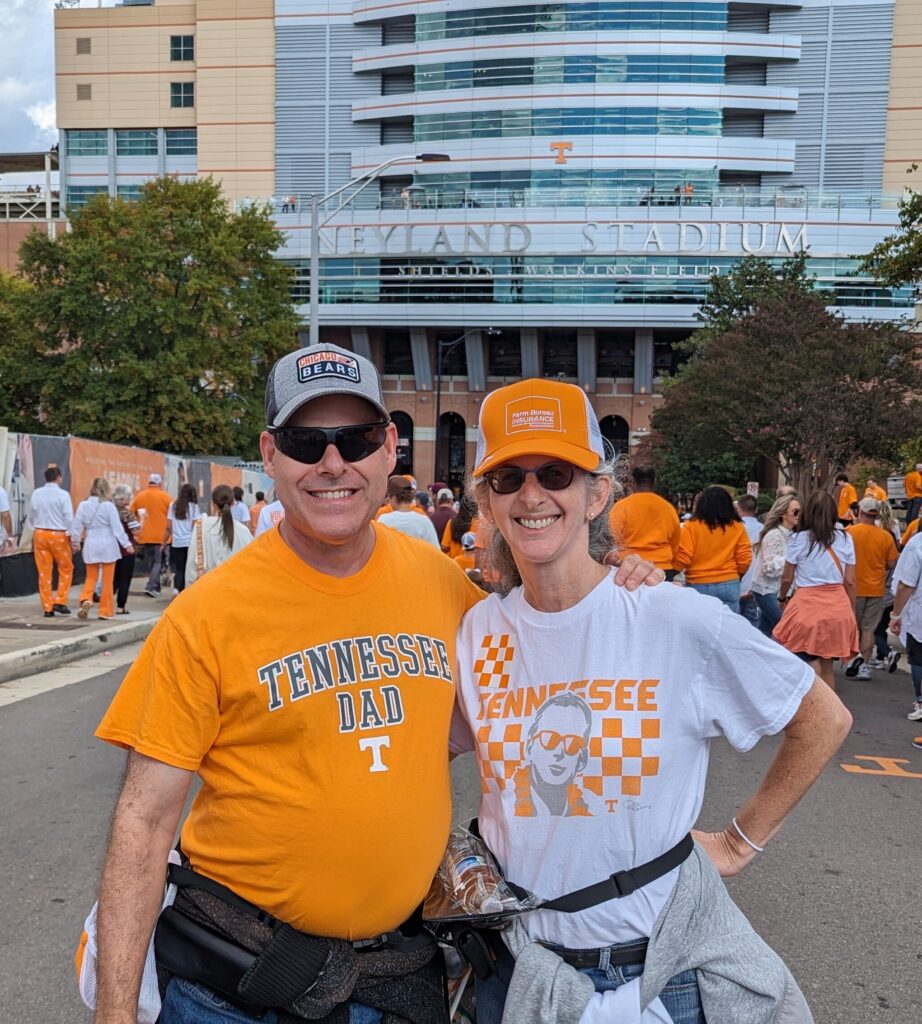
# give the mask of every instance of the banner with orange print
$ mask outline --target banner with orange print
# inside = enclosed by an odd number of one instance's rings
[[[163,476],[165,471],[165,456],[161,453],[148,450],[71,437],[69,442],[70,448],[70,492],[75,505],[89,496],[92,480],[99,476],[107,479],[111,487],[121,484],[128,485],[134,495],[146,486],[150,473],[157,473]]]
[[[483,793],[513,790],[516,817],[536,816],[539,806],[552,815],[581,816],[615,812],[622,798],[641,797],[645,779],[656,777],[660,770],[659,746],[661,722],[657,700],[658,679],[587,679],[509,687],[515,648],[509,635],[484,635],[480,655],[474,664],[480,702],[476,732]]]

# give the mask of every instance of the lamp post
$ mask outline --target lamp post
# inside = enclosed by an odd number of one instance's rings
[[[425,163],[430,162],[443,162],[451,159],[447,154],[424,153],[396,156],[382,163],[324,196],[316,194],[311,196],[310,250],[309,311],[309,345],[319,344],[319,277],[320,255],[320,230],[336,216],[342,209],[356,198],[384,170],[396,163],[411,160]],[[320,207],[345,191],[354,187],[355,191],[321,222],[320,217]]]
[[[441,390],[443,357],[451,353],[471,335],[480,332],[482,328],[474,328],[466,331],[459,337],[449,341],[437,340],[436,378],[435,429],[435,455],[434,464],[436,481],[442,480],[440,461],[441,457]],[[489,327],[483,330],[486,335],[493,335],[501,333],[497,329]]]

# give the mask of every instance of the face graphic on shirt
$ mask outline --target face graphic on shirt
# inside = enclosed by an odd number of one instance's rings
[[[584,700],[573,694],[559,694],[546,702],[538,711],[529,730],[525,750],[525,764],[530,767],[530,786],[534,797],[541,801],[551,815],[562,816],[573,813],[574,788],[577,778],[588,762],[588,750],[591,728],[591,713]],[[519,807],[520,811],[528,813],[527,807]]]

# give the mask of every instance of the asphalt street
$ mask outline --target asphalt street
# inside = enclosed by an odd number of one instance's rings
[[[874,683],[843,680],[840,691],[855,717],[855,727],[837,757],[773,843],[742,877],[729,882],[732,894],[760,932],[788,962],[812,1006],[818,1024],[918,1024],[922,1019],[922,903],[919,899],[922,753],[910,745],[922,726],[904,719],[912,694],[907,674],[876,674]],[[118,787],[123,755],[93,739],[92,732],[125,670],[118,669],[0,708],[0,854],[4,866],[0,925],[0,1024],[79,1024],[90,1018],[77,997],[72,964],[73,951],[94,895],[112,804]],[[723,827],[760,778],[777,743],[767,739],[745,756],[718,742],[713,745],[708,793],[699,826],[712,829]],[[469,817],[477,803],[477,786],[469,757],[455,763],[456,818]]]

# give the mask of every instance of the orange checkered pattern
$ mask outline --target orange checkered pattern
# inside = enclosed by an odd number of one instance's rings
[[[645,755],[644,740],[651,740],[660,738],[660,719],[652,718],[641,720],[641,737],[623,737],[623,722],[621,718],[604,718],[602,722],[602,735],[591,737],[589,746],[590,760],[582,779],[584,788],[600,797],[611,795],[604,792],[606,779],[620,778],[620,792],[622,796],[640,796],[643,777],[655,777],[659,772],[660,757]]]
[[[513,774],[523,761],[524,749],[521,724],[485,725],[478,728],[477,735],[481,768],[481,788],[483,793],[500,792],[505,788],[506,781],[512,778]],[[501,739],[491,738],[491,734],[501,735]]]
[[[481,648],[481,657],[474,662],[474,673],[478,680],[478,685],[483,688],[506,688],[510,680],[510,668],[516,651],[507,633],[499,636],[487,635],[483,637]]]

